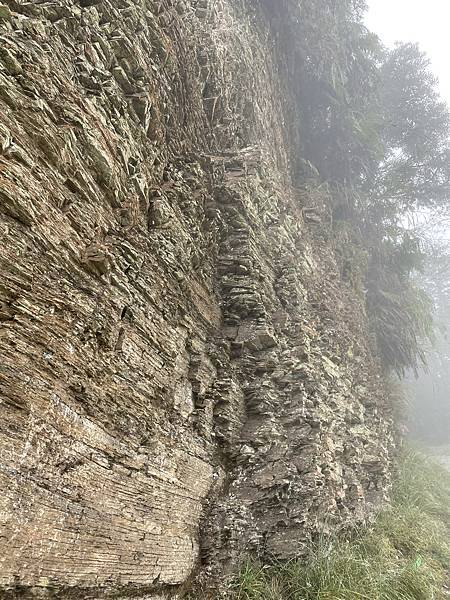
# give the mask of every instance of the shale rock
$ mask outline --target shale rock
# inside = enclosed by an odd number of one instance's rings
[[[0,6],[0,411],[0,479],[0,596],[7,598],[161,598],[175,594],[198,572],[219,576],[233,569],[247,551],[284,559],[303,553],[314,534],[364,521],[387,495],[392,444],[391,425],[376,362],[370,351],[363,305],[340,277],[321,211],[303,211],[290,165],[296,149],[285,124],[295,117],[295,99],[275,44],[268,46],[269,25],[265,17],[237,0],[70,0],[33,2],[6,0]]]

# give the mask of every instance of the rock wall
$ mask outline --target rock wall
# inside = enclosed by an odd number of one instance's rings
[[[233,0],[2,0],[0,7],[0,352],[0,480],[0,597],[157,598],[181,592],[197,572],[219,574],[232,570],[247,551],[283,559],[303,552],[314,534],[365,519],[384,498],[389,485],[391,423],[376,362],[369,348],[363,305],[338,268],[325,195],[292,178],[296,141],[289,123],[296,117],[294,97],[272,28],[255,3]]]

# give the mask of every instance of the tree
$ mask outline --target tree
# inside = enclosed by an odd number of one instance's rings
[[[381,354],[386,364],[392,366],[401,376],[410,368],[417,374],[420,365],[426,363],[425,340],[432,339],[432,303],[417,284],[415,274],[422,271],[425,263],[425,247],[421,238],[406,222],[406,216],[424,209],[428,212],[448,209],[450,196],[450,116],[447,106],[440,99],[437,90],[437,81],[430,71],[430,62],[416,44],[402,44],[387,52],[380,68],[379,110],[380,136],[384,150],[383,158],[365,183],[365,196],[367,203],[364,216],[365,234],[372,248],[368,274],[368,306]]]
[[[379,82],[378,63],[382,55],[382,49],[377,37],[366,29],[362,21],[365,3],[351,0],[321,0],[312,3],[306,0],[300,3],[300,15],[297,48],[298,52],[297,61],[299,68],[297,80],[298,88],[297,93],[300,106],[300,137],[304,157],[316,167],[323,178],[336,187],[344,185],[350,186],[366,174],[381,158],[378,133],[379,127],[372,109]]]
[[[414,274],[422,269],[425,251],[419,237],[405,225],[406,216],[425,207],[429,210],[447,206],[450,195],[450,117],[447,107],[439,98],[436,80],[430,71],[428,60],[415,44],[402,44],[389,51],[382,48],[377,38],[365,28],[362,22],[363,2],[320,0],[316,2],[301,2],[297,49],[298,79],[298,95],[300,110],[299,138],[302,142],[303,156],[316,167],[332,192],[334,218],[350,220],[361,233],[360,239],[369,256],[365,285],[367,290],[367,310],[384,364],[402,376],[410,368],[416,372],[424,362],[423,339],[432,337],[432,304],[415,282]]]
[[[406,226],[406,217],[420,210],[446,210],[450,196],[450,117],[447,107],[439,98],[436,79],[431,73],[428,60],[415,44],[401,44],[390,50],[383,49],[377,37],[363,25],[365,2],[358,0],[281,0],[252,0],[265,7],[273,25],[275,42],[285,50],[285,73],[293,83],[297,106],[297,128],[291,138],[298,142],[299,152],[295,184],[299,185],[315,171],[330,190],[333,221],[346,220],[355,229],[351,244],[359,244],[368,259],[364,284],[357,287],[367,289],[367,310],[384,364],[402,374],[411,368],[416,371],[424,361],[423,338],[431,337],[431,304],[415,282],[415,275],[423,265],[425,249],[416,233]]]
[[[371,205],[371,216],[378,219],[395,218],[408,211],[413,211],[423,207],[436,208],[448,203],[450,196],[450,115],[446,104],[440,99],[437,89],[437,81],[430,70],[430,61],[420,50],[417,44],[399,44],[391,51],[386,53],[385,59],[380,69],[380,84],[379,103],[381,130],[380,135],[384,149],[383,157],[368,182]]]
[[[385,367],[396,371],[399,376],[405,376],[409,368],[418,376],[420,367],[426,366],[426,356],[425,341],[433,341],[434,337],[432,316],[433,304],[430,298],[416,282],[414,273],[423,271],[424,257],[420,242],[413,232],[398,229],[396,238],[393,234],[383,237],[372,249],[367,277],[368,290],[367,297],[368,314],[377,339],[378,349]]]

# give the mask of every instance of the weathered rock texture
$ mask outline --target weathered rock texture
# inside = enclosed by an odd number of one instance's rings
[[[278,54],[275,34],[259,9],[237,0],[4,0],[0,7],[0,293],[1,403],[0,588],[2,597],[155,598],[178,591],[200,567],[226,571],[248,550],[282,558],[302,553],[314,532],[363,520],[382,499],[387,488],[391,426],[367,336],[363,307],[336,263],[326,206],[291,177],[296,146],[289,125],[296,116],[284,58]]]

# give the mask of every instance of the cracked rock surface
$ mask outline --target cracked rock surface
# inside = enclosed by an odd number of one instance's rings
[[[364,521],[387,496],[393,422],[386,407],[377,364],[370,349],[363,305],[349,285],[341,280],[325,208],[309,209],[308,194],[291,179],[295,140],[287,124],[295,115],[295,100],[275,45],[269,43],[270,26],[256,8],[238,0],[4,0],[0,5],[0,502],[0,598],[161,598],[178,593],[200,569],[217,575],[233,569],[246,551],[283,559],[302,554],[315,533]]]

